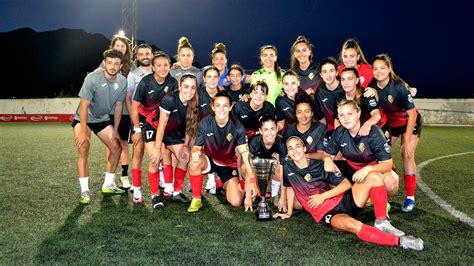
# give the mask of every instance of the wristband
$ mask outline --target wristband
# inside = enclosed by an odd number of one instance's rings
[[[134,132],[137,133],[141,133],[142,131],[143,130],[139,127],[133,127]]]
[[[250,178],[250,183],[255,184],[256,182],[256,178]]]

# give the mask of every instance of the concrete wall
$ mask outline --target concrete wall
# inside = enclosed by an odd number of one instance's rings
[[[423,115],[425,124],[465,124],[474,125],[474,99],[415,99],[415,104]],[[56,98],[54,99],[8,99],[0,100],[0,114],[73,114],[78,106],[79,98]]]

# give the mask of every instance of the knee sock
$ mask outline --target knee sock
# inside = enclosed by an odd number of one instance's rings
[[[222,188],[223,186],[221,179],[220,178],[215,180],[216,184],[216,189]]]
[[[398,246],[399,244],[399,237],[395,235],[384,232],[379,230],[374,227],[366,225],[367,224],[362,224],[362,227],[360,231],[357,235],[358,238],[364,241],[365,241],[381,245],[392,246]]]
[[[416,184],[416,174],[408,174],[410,175],[405,175],[404,178],[406,194],[407,197],[413,197],[415,196]]]
[[[241,179],[240,181],[240,185],[242,192],[246,193],[245,192],[245,181]]]
[[[374,187],[370,190],[370,198],[373,204],[375,216],[376,220],[384,220],[386,219],[387,197],[387,193],[384,185],[380,186]]]
[[[202,191],[202,185],[203,179],[202,174],[198,174],[200,175],[189,175],[192,191],[192,195],[193,199],[201,199]]]
[[[106,172],[105,175],[103,186],[109,186],[113,185],[114,181],[115,173],[110,173]]]
[[[128,164],[126,165],[122,165],[122,172],[121,176],[128,176]]]
[[[186,173],[186,170],[177,167],[175,168],[174,179],[174,191],[175,193],[179,193],[181,191],[184,181]]]
[[[131,173],[132,175],[132,185],[135,187],[141,187],[142,177],[142,170],[138,168],[136,169],[132,169]]]
[[[173,167],[170,165],[162,165],[162,170],[164,178],[164,183],[165,192],[168,193],[172,193],[173,191]]]
[[[150,192],[152,197],[159,194],[159,173],[157,172],[154,173],[148,172],[148,179],[150,188]]]

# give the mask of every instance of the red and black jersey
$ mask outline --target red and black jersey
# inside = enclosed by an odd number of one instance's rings
[[[361,115],[360,119],[364,122],[371,118],[371,112],[378,109],[381,117],[380,121],[377,124],[378,127],[383,127],[387,122],[387,117],[383,111],[380,107],[375,97],[374,96],[366,97],[362,95],[361,96],[359,106],[361,109]],[[347,99],[345,95],[345,93],[344,93],[337,99],[337,103],[338,103],[343,100]],[[335,108],[336,116],[337,118],[337,105]]]
[[[408,90],[400,81],[396,80],[392,80],[383,88],[379,88],[376,81],[372,82],[370,86],[377,90],[379,98],[379,104],[383,112],[387,115],[389,123],[391,127],[398,127],[406,125],[408,116],[406,112],[408,110],[415,108],[414,102],[412,97]]]
[[[373,79],[373,70],[372,66],[362,63],[361,63],[358,68],[359,80],[360,83],[362,88],[367,88]],[[342,65],[338,67],[338,73],[341,74],[342,70],[346,67],[343,65]]]
[[[231,86],[227,86],[225,87],[225,91],[231,96],[233,104],[240,101],[243,96],[250,93],[250,89],[248,85],[246,84],[242,84],[241,89],[236,91],[231,90]]]
[[[320,80],[319,69],[319,65],[317,64],[311,63],[306,70],[301,70],[299,67],[295,69],[295,71],[298,75],[300,82],[300,87],[303,91],[307,91],[309,89],[313,90],[315,93],[321,82]]]
[[[199,112],[200,118],[201,120],[213,113],[211,105],[212,105],[212,98],[208,93],[206,89],[207,88],[201,88],[198,90],[199,104]]]
[[[244,128],[240,122],[230,119],[224,127],[219,127],[213,114],[203,118],[199,124],[196,139],[194,145],[204,147],[206,155],[207,155],[218,165],[236,168],[237,166],[237,160],[235,152],[235,148],[240,145],[247,143],[247,140]]]
[[[335,156],[340,151],[352,169],[356,170],[356,171],[368,165],[372,165],[377,164],[378,161],[383,161],[391,159],[391,152],[390,147],[386,140],[382,131],[379,127],[372,125],[370,132],[368,136],[358,136],[352,137],[347,129],[342,126],[338,127],[334,132],[326,147],[326,152],[331,155]]]
[[[149,74],[142,79],[138,85],[133,99],[134,100],[141,103],[138,109],[139,114],[145,117],[154,116],[157,121],[157,116],[159,112],[159,107],[162,99],[166,93],[178,90],[178,82],[170,75],[167,76],[162,84],[158,84],[153,74]]]
[[[262,108],[258,110],[253,110],[250,105],[250,101],[245,102],[243,101],[239,101],[233,106],[232,110],[232,114],[235,119],[240,121],[244,127],[247,133],[249,140],[257,133],[260,125],[260,120],[264,115],[268,115],[274,117],[275,117],[275,109],[271,103],[265,101]]]
[[[287,159],[286,145],[285,144],[280,136],[276,136],[275,142],[273,144],[268,150],[264,144],[263,139],[261,135],[257,135],[251,140],[249,144],[250,154],[257,157],[262,158],[267,158],[269,159],[274,157],[273,154],[278,154],[280,160],[280,164],[283,164]]]
[[[276,117],[277,121],[285,120],[285,127],[295,122],[296,122],[295,111],[295,101],[290,99],[285,95],[281,96],[278,96],[275,101]]]
[[[309,164],[308,167],[301,169],[292,161],[288,161],[283,167],[284,182],[283,182],[284,186],[293,188],[296,197],[306,210],[311,213],[314,219],[319,222],[325,214],[334,208],[341,200],[344,194],[344,192],[334,197],[327,199],[315,208],[309,208],[308,201],[310,200],[310,196],[323,193],[342,182],[345,177],[341,175],[338,176],[332,173],[326,173],[324,170],[324,162],[317,160],[309,160]]]
[[[326,120],[327,126],[327,131],[331,131],[334,130],[334,120],[337,119],[337,105],[338,101],[345,93],[340,83],[339,84],[334,91],[328,90],[325,84],[321,84],[316,93],[315,101],[318,101],[313,105],[319,109],[314,111],[314,115],[316,120],[320,120],[323,116]]]
[[[310,128],[305,132],[299,132],[297,128],[296,123],[290,125],[287,129],[284,134],[284,142],[286,143],[289,137],[293,136],[297,136],[302,139],[305,143],[306,149],[306,153],[312,153],[318,151],[324,151],[324,148],[327,143],[327,136],[326,127],[324,124],[317,122],[313,122]]]
[[[179,97],[179,91],[174,91],[176,92],[169,93],[164,96],[161,102],[160,108],[160,112],[164,112],[169,115],[167,124],[165,128],[165,138],[169,137],[178,138],[175,140],[180,140],[184,139],[186,128],[186,118],[187,106],[184,106]]]

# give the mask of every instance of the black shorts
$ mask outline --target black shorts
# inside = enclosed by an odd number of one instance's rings
[[[342,175],[345,177],[353,184],[355,183],[352,179],[353,174],[356,172],[354,169],[352,169],[346,160],[336,160],[334,162],[339,169]]]
[[[128,115],[122,115],[119,125],[118,130],[119,135],[121,140],[124,140],[130,142],[131,132],[131,123],[130,116]],[[111,120],[112,124],[114,124],[114,115],[109,115]]]
[[[142,130],[142,136],[143,140],[147,143],[149,142],[156,141],[156,129],[146,121],[146,118],[140,115],[139,114],[140,126]]]
[[[355,217],[362,209],[355,204],[351,190],[349,190],[344,193],[343,197],[339,203],[331,210],[325,214],[323,218],[320,222],[329,227],[331,227],[331,222],[332,218],[334,215],[344,213],[342,214],[347,214],[352,217]]]
[[[221,166],[216,164],[211,158],[206,155],[210,168],[210,170],[208,166],[209,171],[206,171],[206,173],[215,173],[220,177],[221,181],[223,184],[234,177],[238,177],[239,176],[238,169],[236,168],[225,166]]]
[[[96,135],[100,132],[105,128],[110,125],[112,125],[112,122],[109,120],[107,121],[95,123],[87,123],[87,125]],[[76,125],[80,123],[81,122],[77,120],[73,120],[72,124],[70,125],[74,128]]]
[[[421,137],[421,132],[423,121],[422,117],[420,113],[417,113],[416,122],[413,131],[413,135],[418,135],[416,136]],[[391,135],[395,137],[399,137],[400,135],[405,133],[407,125],[405,123],[405,125],[398,127],[391,127]]]

